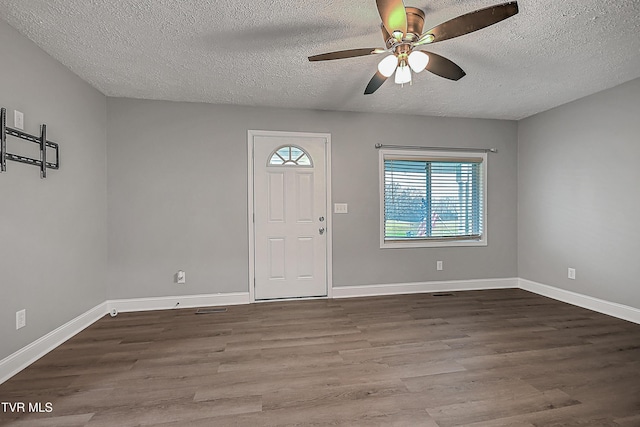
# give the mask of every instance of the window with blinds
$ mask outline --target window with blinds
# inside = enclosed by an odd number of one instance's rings
[[[469,153],[415,152],[402,152],[394,150],[381,150],[380,156],[381,182],[381,247],[442,246],[463,246],[486,245],[485,226],[485,196],[486,154]]]

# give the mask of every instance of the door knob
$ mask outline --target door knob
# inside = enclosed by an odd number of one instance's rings
[[[325,229],[326,228],[323,227],[319,228],[319,234],[322,235],[324,234],[325,230]]]

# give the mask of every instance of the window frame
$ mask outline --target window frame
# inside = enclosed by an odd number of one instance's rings
[[[416,248],[449,247],[470,247],[487,246],[488,239],[487,208],[488,156],[486,152],[476,152],[464,151],[416,150],[388,149],[379,149],[379,220],[380,249]],[[482,231],[480,239],[454,239],[446,238],[440,239],[390,240],[385,240],[385,169],[384,162],[386,157],[399,157],[419,161],[426,158],[461,159],[473,157],[481,157],[482,188],[480,189],[482,196]]]
[[[301,147],[297,145],[293,144],[283,144],[275,149],[269,156],[267,160],[267,167],[284,167],[291,168],[289,167],[314,168],[313,160],[308,152]],[[292,160],[291,155],[291,149],[296,149],[302,152],[303,154],[299,156],[296,160]],[[278,152],[284,148],[289,148],[289,159],[284,159]],[[284,162],[280,164],[272,163],[273,157],[277,155]],[[299,164],[297,161],[303,157],[307,157],[309,164]]]

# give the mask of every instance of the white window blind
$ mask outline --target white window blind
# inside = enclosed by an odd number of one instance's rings
[[[484,242],[484,224],[485,218],[484,187],[486,155],[468,154],[453,155],[423,154],[406,154],[390,152],[382,152],[381,165],[383,177],[381,181],[382,211],[382,247],[391,243],[424,242]]]

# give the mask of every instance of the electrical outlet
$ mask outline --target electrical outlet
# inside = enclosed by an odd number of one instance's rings
[[[21,311],[16,312],[16,330],[26,326],[26,309],[19,310]]]
[[[14,127],[17,129],[24,130],[24,115],[21,111],[14,110]]]
[[[442,271],[443,269],[443,261],[437,261],[437,269],[438,271]]]
[[[185,284],[186,282],[186,275],[185,271],[181,270],[179,270],[176,274],[176,282],[179,284]]]
[[[568,278],[574,280],[576,279],[576,270],[573,268],[568,268]]]

